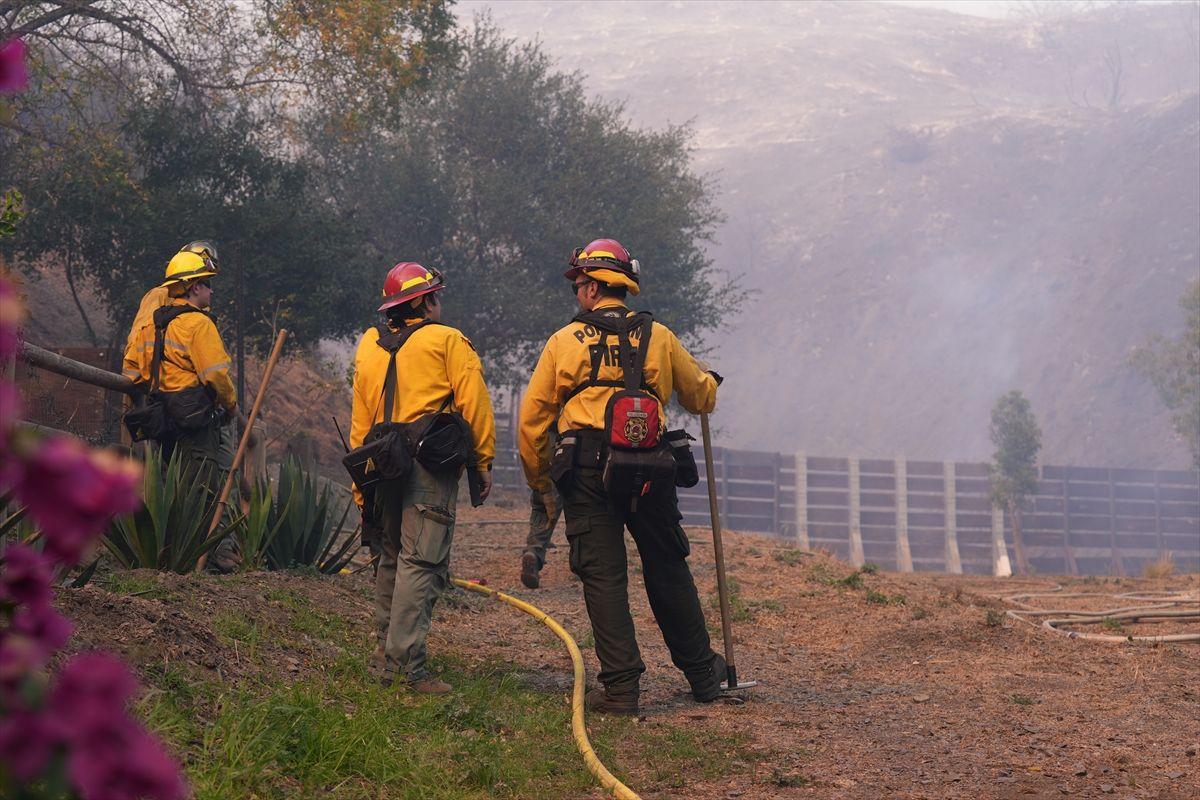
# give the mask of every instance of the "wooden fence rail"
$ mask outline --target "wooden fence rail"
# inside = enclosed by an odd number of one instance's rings
[[[736,450],[717,447],[714,452],[714,474],[723,522],[728,529],[767,533],[795,541],[800,547],[823,548],[857,565],[870,561],[888,570],[1007,574],[1015,561],[1007,519],[990,501],[987,463],[831,457]],[[1022,539],[1031,568],[1040,573],[1137,575],[1149,563],[1170,559],[1180,571],[1200,570],[1200,474],[1187,471],[1048,466],[1040,467],[1038,491],[1022,510]],[[509,431],[499,431],[496,470],[497,486],[521,489],[525,484]],[[685,524],[708,525],[708,505],[703,460],[698,458],[702,482],[695,487],[678,491]]]

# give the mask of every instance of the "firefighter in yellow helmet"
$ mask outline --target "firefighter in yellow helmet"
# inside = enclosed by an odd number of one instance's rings
[[[438,294],[445,286],[441,273],[413,262],[402,262],[391,268],[384,285],[382,311],[387,323],[366,329],[355,354],[350,448],[358,448],[394,425],[400,428],[414,457],[405,476],[382,480],[372,486],[366,499],[356,484],[353,495],[363,512],[364,531],[374,528],[380,554],[375,590],[378,648],[374,660],[385,686],[397,681],[421,694],[445,694],[453,688],[428,673],[426,643],[434,604],[449,584],[448,566],[455,519],[459,479],[463,469],[469,470],[481,503],[490,491],[495,439],[493,410],[479,358],[469,340],[459,331],[440,322],[442,309]],[[444,412],[458,415],[460,441],[474,453],[462,463],[428,462],[424,457],[424,425]]]
[[[232,431],[228,424],[236,414],[236,393],[230,374],[231,362],[209,311],[213,293],[211,279],[219,273],[214,249],[206,242],[197,242],[176,253],[167,264],[163,282],[144,297],[127,342],[123,363],[123,373],[164,406],[169,426],[156,440],[162,448],[164,460],[178,454],[185,467],[215,495],[219,492],[223,474],[230,469]],[[219,546],[209,563],[223,571],[235,568],[240,560],[231,539]],[[161,351],[156,359],[156,341],[161,337]]]
[[[626,295],[640,293],[640,266],[617,240],[599,239],[574,252],[566,273],[581,313],[549,338],[534,370],[520,409],[519,449],[528,484],[553,506],[552,480],[562,493],[571,570],[581,579],[599,662],[601,687],[587,692],[586,703],[591,710],[621,714],[637,714],[640,675],[645,669],[638,648],[628,601],[628,578],[624,529],[628,528],[640,553],[647,596],[675,666],[684,672],[696,700],[707,703],[718,696],[726,670],[724,660],[712,650],[695,584],[685,559],[691,547],[681,526],[675,485],[695,485],[695,467],[684,431],[666,431],[664,408],[672,393],[690,413],[709,412],[714,408],[719,377],[693,358],[669,329],[644,314],[636,314],[625,306]],[[690,462],[691,483],[682,480],[684,461]],[[548,459],[546,443],[554,435],[558,443]]]

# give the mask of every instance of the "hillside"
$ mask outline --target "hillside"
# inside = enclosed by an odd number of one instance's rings
[[[1128,646],[1069,639],[1005,617],[1003,595],[1054,590],[1054,578],[1023,581],[944,575],[859,574],[827,555],[802,552],[773,539],[730,534],[726,542],[739,676],[761,682],[738,703],[693,704],[653,622],[634,557],[630,572],[630,594],[646,671],[640,720],[588,716],[587,726],[602,761],[643,798],[704,800],[785,798],[1084,797],[1185,798],[1196,792],[1196,645]],[[141,711],[183,759],[197,798],[274,797],[574,800],[609,796],[594,786],[571,742],[568,715],[571,665],[561,644],[546,628],[508,606],[453,589],[437,607],[429,643],[434,668],[458,688],[448,697],[431,699],[377,686],[366,670],[371,642],[369,573],[318,578],[285,573],[179,576],[141,572],[104,574],[83,590],[60,590],[57,604],[78,624],[69,649],[105,647],[132,661],[148,687]],[[518,508],[461,509],[450,571],[529,600],[561,623],[579,641],[592,681],[597,671],[580,585],[568,571],[566,547],[551,550],[541,590],[525,591],[517,582],[518,556],[527,529]],[[1198,590],[1195,575],[1158,579],[1065,580],[1064,594],[1083,591],[1093,597],[1035,598],[1040,606],[1098,608],[1130,603],[1114,594]],[[712,546],[707,531],[692,528],[692,567],[713,635],[719,639]],[[1125,625],[1130,634],[1179,632],[1190,623]]]
[[[988,458],[987,419],[994,398],[1013,387],[1026,391],[1043,426],[1046,461],[1101,465],[1184,466],[1188,448],[1175,439],[1154,392],[1125,362],[1131,347],[1183,324],[1176,303],[1190,279],[1200,276],[1200,164],[1198,16],[1190,6],[1118,7],[1064,20],[986,20],[933,10],[866,3],[554,3],[463,3],[464,16],[488,6],[495,22],[512,36],[538,39],[564,68],[581,70],[591,90],[623,104],[635,122],[648,125],[690,122],[696,132],[696,165],[716,178],[726,221],[711,252],[718,267],[759,293],[715,340],[717,365],[729,377],[719,417],[726,444],[756,448],[937,458]],[[649,306],[655,293],[652,265],[647,265]]]

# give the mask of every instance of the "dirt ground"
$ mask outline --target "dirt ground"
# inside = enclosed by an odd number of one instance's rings
[[[825,554],[802,553],[776,538],[729,533],[725,539],[729,574],[736,582],[734,638],[740,678],[760,681],[739,703],[695,704],[669,658],[648,607],[631,541],[631,597],[644,661],[642,725],[700,728],[717,739],[736,733],[744,746],[725,775],[708,781],[680,775],[670,787],[653,770],[654,754],[619,747],[616,759],[643,798],[1000,798],[1051,797],[1185,798],[1200,796],[1200,645],[1109,644],[1070,639],[1005,616],[1005,594],[1055,590],[1101,594],[1172,590],[1200,591],[1200,576],[1188,575],[1158,579],[1003,579],[925,574],[867,573],[850,585],[838,582],[853,570]],[[232,587],[210,576],[170,578],[166,585],[189,589],[187,607],[146,596],[119,597],[97,586],[61,594],[65,610],[79,625],[71,647],[101,645],[119,650],[138,664],[185,659],[232,681],[251,666],[215,640],[209,622],[213,614],[271,615],[270,589],[285,586],[368,626],[367,573],[321,581],[277,573],[243,578]],[[461,510],[452,563],[457,578],[480,579],[533,603],[560,621],[581,643],[590,677],[598,672],[579,583],[570,573],[560,524],[539,591],[526,591],[517,578],[527,516],[519,496],[476,510]],[[563,647],[545,627],[505,605],[458,596],[438,606],[429,650],[467,660],[505,659],[528,669],[531,683],[548,692],[570,692],[570,663]],[[710,532],[693,528],[692,566],[718,650],[720,630]],[[320,662],[320,642],[302,637],[279,648],[277,663],[299,676]],[[1155,633],[1188,631],[1188,624],[1132,626],[1121,632]],[[1109,598],[1081,598],[1069,608],[1104,608]],[[1035,597],[1032,604],[1059,609],[1065,601]],[[1112,598],[1111,607],[1131,604]]]
[[[1071,639],[1004,616],[1006,594],[1055,590],[1111,595],[1136,591],[1200,590],[1200,577],[1192,575],[1160,579],[1000,579],[930,574],[863,574],[861,587],[828,585],[852,572],[849,566],[823,554],[802,555],[786,542],[763,536],[727,534],[726,562],[748,620],[733,625],[739,678],[760,681],[741,704],[693,704],[681,674],[672,667],[645,598],[631,541],[631,595],[646,672],[642,682],[644,724],[691,726],[742,733],[749,745],[736,774],[668,791],[637,783],[654,754],[622,752],[633,788],[646,798],[905,797],[1082,797],[1183,798],[1200,796],[1200,645],[1121,645]],[[460,578],[487,578],[491,586],[510,591],[553,615],[582,641],[589,631],[579,582],[568,571],[566,541],[558,529],[539,590],[524,590],[517,577],[524,511],[516,501],[511,508],[463,511],[452,568]],[[565,690],[569,661],[547,631],[535,622],[515,622],[507,606],[482,614],[459,608],[441,614],[431,642],[436,649],[474,641],[482,652],[529,666]],[[708,530],[692,529],[692,569],[720,648],[713,552]],[[1081,598],[1065,608],[1130,606],[1128,600]],[[1189,626],[1152,624],[1126,628],[1131,633],[1181,632]],[[517,525],[470,525],[470,520],[509,518]],[[1030,603],[1049,608],[1064,608],[1064,602],[1035,597]],[[599,669],[591,649],[583,647],[590,677]]]

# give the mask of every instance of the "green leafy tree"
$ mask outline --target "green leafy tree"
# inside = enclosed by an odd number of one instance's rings
[[[1038,474],[1036,463],[1041,446],[1041,432],[1028,401],[1019,390],[1012,390],[998,399],[991,412],[990,437],[996,448],[991,467],[991,492],[992,502],[1004,509],[1010,521],[1018,571],[1028,573],[1028,563],[1025,556],[1021,535],[1021,513],[1026,500],[1037,492]]]
[[[693,343],[737,309],[744,296],[716,271],[703,249],[719,219],[709,181],[691,171],[690,132],[685,126],[650,132],[632,127],[618,105],[587,98],[579,75],[559,73],[539,47],[506,39],[487,19],[479,19],[461,41],[458,69],[438,74],[424,92],[407,97],[402,114],[385,129],[351,143],[322,141],[317,148],[330,154],[332,192],[367,232],[379,258],[378,285],[387,267],[398,260],[416,260],[445,269],[450,286],[445,296],[446,320],[464,329],[488,364],[491,382],[511,385],[523,381],[545,337],[571,317],[573,304],[562,276],[570,250],[600,236],[618,237],[642,263],[644,295],[634,300]]]
[[[273,153],[264,122],[246,110],[196,116],[186,107],[167,97],[129,115],[118,139],[80,137],[69,152],[38,146],[17,179],[27,188],[29,214],[17,237],[7,246],[26,266],[46,256],[62,262],[68,284],[85,277],[95,282],[118,340],[122,340],[143,293],[162,280],[163,265],[183,242],[198,238],[212,239],[220,248],[223,271],[217,282],[215,309],[229,330],[237,288],[244,294],[244,333],[252,348],[264,349],[278,327],[288,327],[299,345],[312,345],[322,337],[350,334],[356,326],[351,321],[373,293],[357,272],[365,263],[357,244],[361,236],[323,195],[308,163]],[[87,320],[88,312],[76,299],[79,311]]]
[[[1165,405],[1172,415],[1172,423],[1176,433],[1191,449],[1193,469],[1200,470],[1200,281],[1195,281],[1179,301],[1185,316],[1185,331],[1173,338],[1156,336],[1146,345],[1135,352],[1133,362],[1136,368],[1153,383]]]

